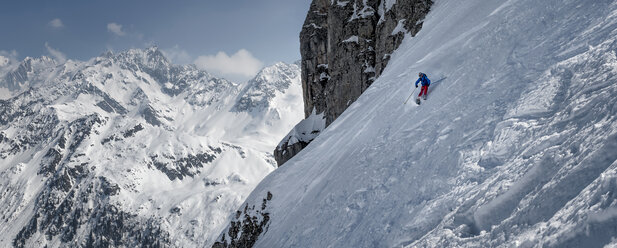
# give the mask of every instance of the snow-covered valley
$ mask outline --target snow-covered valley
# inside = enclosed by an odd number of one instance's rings
[[[0,83],[4,91],[14,95],[0,102],[0,220],[0,247],[87,246],[104,247],[157,246],[194,247],[210,245],[224,227],[227,216],[238,207],[261,179],[277,167],[271,154],[278,141],[303,117],[299,65],[281,63],[265,68],[253,79],[246,83],[238,84],[212,76],[192,65],[172,65],[157,47],[144,50],[131,50],[115,54],[109,52],[85,62],[70,60],[61,64],[49,58],[28,58],[19,64],[6,65]]]
[[[407,36],[380,77],[352,105],[301,152],[265,178],[251,194],[218,240],[222,244],[242,238],[246,220],[251,218],[257,247],[600,247],[617,244],[617,46],[617,2],[610,1],[549,0],[545,1],[515,0],[479,1],[436,0],[424,22],[422,30],[414,37]],[[426,73],[432,80],[427,100],[420,105],[403,103],[410,93],[419,71]]]

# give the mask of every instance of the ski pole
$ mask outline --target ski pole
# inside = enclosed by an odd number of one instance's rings
[[[408,97],[404,103],[405,105],[406,103],[411,97],[415,92],[415,90],[418,88],[416,87],[412,92],[409,97]]]

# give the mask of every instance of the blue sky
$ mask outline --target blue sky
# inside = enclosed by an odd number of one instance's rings
[[[0,11],[0,49],[4,54],[16,52],[18,59],[28,56],[37,57],[43,55],[49,55],[62,58],[85,60],[98,55],[107,50],[119,51],[131,48],[142,48],[157,44],[175,63],[195,63],[223,76],[234,77],[238,80],[246,79],[250,70],[279,61],[292,62],[300,58],[298,36],[310,4],[311,0],[176,0],[172,1],[152,0],[114,0],[102,1],[80,0],[53,1],[45,0],[33,1],[3,1]],[[228,67],[252,67],[234,75],[229,75]]]

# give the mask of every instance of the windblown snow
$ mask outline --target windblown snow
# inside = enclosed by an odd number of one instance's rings
[[[237,208],[261,179],[277,167],[271,153],[280,139],[303,117],[299,65],[280,63],[266,68],[246,84],[238,84],[215,77],[190,65],[171,65],[157,47],[144,50],[131,50],[117,54],[107,53],[86,62],[70,61],[60,64],[48,58],[28,58],[0,80],[0,87],[10,91],[13,97],[0,101],[0,224],[0,246],[35,247],[78,247],[87,246],[102,247],[157,246],[194,247],[211,245],[224,226],[228,214]]]
[[[271,192],[273,198],[261,212],[269,214],[269,222],[257,240],[255,247],[600,247],[614,244],[617,237],[617,41],[617,3],[613,1],[550,0],[542,1],[522,0],[468,1],[440,0],[435,2],[416,38],[408,37],[393,55],[388,67],[369,89],[303,151],[264,179],[251,194],[243,207],[260,206],[265,196]],[[410,93],[419,71],[426,73],[432,81],[427,100],[420,105],[402,103]]]

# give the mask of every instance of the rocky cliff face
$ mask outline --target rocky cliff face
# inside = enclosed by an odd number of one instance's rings
[[[372,84],[385,68],[393,51],[398,47],[407,33],[413,36],[422,29],[422,21],[428,12],[433,1],[429,0],[357,0],[351,1],[329,0],[313,0],[300,35],[302,80],[305,117],[309,117],[314,109],[317,114],[324,114],[326,126],[331,123]],[[309,143],[304,141],[304,143],[287,143],[277,148],[274,153],[279,166],[291,158]],[[311,132],[319,130],[308,130]]]

